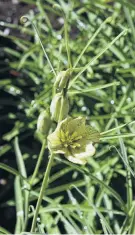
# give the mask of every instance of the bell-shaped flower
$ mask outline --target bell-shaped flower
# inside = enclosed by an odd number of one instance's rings
[[[54,119],[57,123],[59,120],[59,116],[61,115],[62,120],[66,118],[68,114],[69,110],[69,101],[67,96],[63,96],[61,93],[57,93],[54,97],[51,103],[50,107],[50,111],[52,118],[53,121]]]
[[[100,140],[100,133],[91,126],[90,125],[86,125],[86,120],[84,117],[80,117],[76,118],[67,117],[67,118],[60,122],[57,126],[56,130],[48,136],[48,146],[50,151],[54,153],[58,153],[63,154],[70,161],[77,164],[84,165],[87,163],[88,158],[94,155],[95,153],[95,147],[92,145]]]

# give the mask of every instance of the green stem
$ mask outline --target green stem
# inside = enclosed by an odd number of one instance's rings
[[[45,138],[42,144],[41,150],[39,155],[37,163],[35,168],[31,179],[29,183],[30,183],[31,187],[33,186],[33,183],[37,175],[39,168],[41,164],[44,152],[44,151],[46,144],[46,138]],[[27,209],[29,207],[29,203],[30,191],[28,191],[27,194]],[[27,227],[28,219],[28,215],[25,220],[24,227],[23,228],[23,232]]]
[[[31,188],[32,186],[34,181],[37,175],[39,168],[41,164],[44,152],[44,151],[46,144],[46,138],[45,138],[42,144],[41,150],[39,155],[37,163],[35,168],[31,179],[30,182]],[[30,191],[28,191],[27,194],[27,207],[29,207],[29,203]],[[25,230],[27,226],[28,220],[28,216],[25,220],[24,226],[23,230]]]
[[[93,35],[88,41],[88,42],[84,48],[79,56],[75,62],[74,66],[72,67],[75,68],[83,55],[87,49],[90,45],[101,30],[105,24],[111,20],[111,17],[108,17],[105,21],[104,20],[100,26]]]
[[[24,177],[27,178],[27,174],[24,161],[23,158],[19,145],[19,141],[17,136],[14,141],[14,145],[16,157],[17,163],[19,170],[20,174]],[[23,193],[24,203],[23,207],[24,207],[25,220],[23,222],[23,227],[21,228],[25,228],[26,226],[24,225],[27,225],[28,217],[29,200],[29,193],[27,189],[29,188],[29,186],[27,182],[25,181],[27,180],[22,180],[21,182],[21,186],[23,186]],[[17,189],[18,191],[19,187],[18,185]]]
[[[40,191],[39,197],[37,203],[33,219],[32,223],[31,232],[35,232],[36,224],[37,219],[39,211],[42,201],[45,191],[45,188],[46,190],[48,184],[49,176],[53,161],[54,157],[53,153],[52,155],[51,153],[49,160],[46,171],[44,177]]]
[[[134,137],[135,137],[135,134],[133,133],[129,134],[123,134],[119,135],[105,136],[100,138],[100,140],[107,140],[112,139],[116,139],[122,137],[120,138]]]
[[[20,19],[23,24],[27,22],[28,20],[30,22],[34,29],[37,35],[41,46],[45,56],[50,67],[55,76],[56,76],[56,73],[53,67],[49,58],[43,45],[42,41],[40,37],[40,35],[36,26],[31,19],[27,16],[22,16],[21,19]]]
[[[134,123],[135,121],[131,121],[133,122],[129,122],[125,124],[123,124],[114,128],[108,130],[104,132],[101,132],[100,135],[103,135],[113,131],[116,130],[120,129],[128,125],[130,125]]]
[[[0,233],[3,234],[11,234],[9,231],[4,228],[0,226]]]
[[[19,233],[18,234],[22,232],[24,221],[24,216],[23,201],[23,196],[21,186],[20,178],[18,175],[15,179],[14,186],[15,194],[16,210],[16,218],[15,233],[15,234]]]
[[[69,41],[68,38],[68,28],[67,19],[65,15],[64,17],[64,25],[65,39],[66,48],[67,52],[68,60],[68,67],[71,68],[72,68],[72,65],[70,55],[70,50],[68,42]]]
[[[32,186],[35,179],[39,170],[39,168],[41,164],[44,153],[44,152],[46,145],[46,136],[45,139],[43,141],[42,147],[40,152],[36,166],[33,173],[32,177],[30,181],[30,185]]]
[[[46,137],[43,142],[42,146],[38,159],[36,166],[31,179],[29,183],[30,183],[31,187],[32,186],[35,179],[37,175],[39,168],[40,167],[44,152],[44,151],[46,144]],[[29,203],[30,191],[26,191],[26,195],[27,197],[25,199],[26,201],[25,206],[25,210],[26,208],[28,212],[28,210],[29,206]],[[28,213],[27,214],[27,215],[25,219],[24,228],[23,226],[23,231],[26,229],[28,221]]]

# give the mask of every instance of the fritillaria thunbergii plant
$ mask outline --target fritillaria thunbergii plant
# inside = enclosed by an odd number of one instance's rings
[[[32,223],[31,232],[35,232],[37,219],[40,207],[45,190],[48,184],[48,180],[53,161],[55,154],[61,154],[70,161],[76,164],[85,165],[88,161],[88,159],[94,155],[96,150],[94,144],[99,141],[100,137],[100,133],[95,129],[91,126],[86,124],[86,118],[80,116],[76,118],[69,117],[69,110],[70,106],[69,103],[68,90],[70,87],[70,78],[71,80],[73,70],[70,58],[70,51],[68,47],[67,41],[67,26],[65,22],[65,38],[67,50],[68,60],[68,69],[64,71],[60,71],[56,74],[47,55],[39,36],[40,42],[47,60],[55,76],[55,81],[53,89],[53,96],[52,101],[50,105],[50,113],[46,112],[46,110],[42,111],[38,119],[37,126],[37,130],[41,133],[43,137],[43,141],[41,150],[32,178],[30,182],[32,186],[38,172],[42,159],[46,145],[46,140],[48,143],[48,148],[50,152],[49,162],[48,163],[40,191]],[[54,131],[48,135],[50,131],[53,120],[56,124],[56,127]],[[39,37],[38,31],[35,25],[31,22]],[[23,17],[22,19],[24,23],[27,21],[27,17]]]
[[[30,194],[37,177],[42,160],[44,156],[45,148],[48,147],[50,154],[47,166],[44,173],[43,180],[40,191],[37,192],[38,198],[35,210],[32,206],[33,222],[32,220],[31,234],[42,229],[42,224],[38,224],[36,229],[38,215],[39,215],[42,200],[46,195],[45,191],[48,185],[50,172],[53,165],[54,158],[56,154],[60,154],[61,159],[65,157],[70,162],[74,163],[73,168],[77,168],[75,164],[84,165],[88,162],[89,158],[93,156],[96,152],[95,143],[99,142],[99,140],[116,138],[127,137],[127,135],[120,135],[103,137],[103,135],[120,128],[116,123],[117,126],[111,130],[106,130],[105,132],[99,133],[96,129],[91,126],[86,124],[86,118],[81,116],[75,117],[77,118],[70,117],[70,107],[69,103],[71,93],[76,94],[76,90],[81,93],[81,89],[85,89],[85,93],[91,92],[92,89],[96,90],[97,89],[105,88],[109,86],[116,85],[116,83],[105,84],[93,87],[92,88],[92,83],[87,90],[82,86],[75,85],[76,80],[82,77],[82,73],[92,66],[99,57],[108,49],[123,35],[128,31],[125,29],[102,49],[97,55],[82,67],[78,68],[79,64],[78,63],[89,46],[97,35],[105,25],[107,23],[111,21],[111,17],[107,18],[95,32],[93,36],[89,39],[87,44],[82,51],[76,60],[74,62],[74,56],[71,61],[70,48],[68,41],[68,28],[67,19],[70,18],[68,14],[70,10],[64,8],[64,4],[61,6],[55,3],[55,11],[59,11],[64,20],[64,29],[60,32],[64,32],[65,42],[65,46],[67,54],[67,62],[64,55],[58,58],[58,67],[57,67],[55,62],[55,69],[50,61],[39,35],[36,25],[29,17],[25,16],[21,18],[21,22],[25,24],[28,20],[35,30],[47,61],[50,67],[49,72],[54,74],[55,78],[52,88],[53,97],[50,103],[50,111],[44,110],[39,115],[37,123],[37,132],[39,132],[42,142],[41,150],[33,173],[28,179],[25,170],[25,166],[23,163],[23,158],[21,161],[21,154],[18,146],[17,139],[15,142],[15,147],[18,158],[20,173],[9,168],[2,164],[3,168],[4,169],[17,175],[17,181],[15,182],[16,196],[17,200],[16,212],[17,217],[16,230],[19,234],[27,229],[29,214],[29,206],[31,202]],[[123,204],[121,197],[111,190],[111,191],[115,198]],[[105,225],[103,229],[104,230],[112,234],[111,230],[107,224],[108,231],[106,229],[106,219],[105,221]],[[64,43],[61,41],[62,45],[59,49],[60,55],[63,51]],[[24,193],[21,192],[21,182],[27,187],[23,187]],[[127,169],[129,174],[133,172],[129,165]],[[107,186],[103,183],[100,184],[107,187],[105,189],[110,189],[107,182]],[[129,200],[129,211],[131,211],[132,205],[130,205],[131,200]],[[129,189],[128,193],[131,199],[131,190]],[[129,176],[129,186],[131,186],[131,179]],[[96,213],[102,216],[101,221],[103,222],[103,217],[101,213]],[[24,64],[24,56],[20,64]],[[44,104],[40,107],[40,101],[37,107],[41,108]],[[75,90],[70,93],[70,88]],[[73,73],[77,73],[77,75],[73,77]],[[127,215],[127,208],[124,209]],[[80,82],[83,84],[84,79]],[[86,168],[83,167],[84,173]],[[98,178],[96,182],[100,182]],[[20,188],[19,194],[18,192],[18,188]],[[56,72],[56,67],[59,71]],[[126,125],[124,123],[121,127]],[[52,84],[49,79],[50,85]],[[38,43],[37,39],[35,43]],[[42,8],[39,3],[40,8]],[[72,52],[74,53],[75,49]],[[24,195],[24,198],[21,196]],[[47,99],[47,103],[49,99]],[[27,56],[27,49],[26,54]]]

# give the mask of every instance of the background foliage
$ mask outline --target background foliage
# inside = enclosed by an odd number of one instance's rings
[[[90,159],[86,167],[81,167],[66,161],[64,157],[56,156],[47,191],[47,195],[43,201],[37,228],[37,232],[58,233],[95,233],[134,233],[134,192],[135,160],[134,139],[135,128],[134,123],[127,125],[134,120],[135,91],[134,87],[135,69],[135,6],[133,1],[123,0],[110,1],[100,0],[92,1],[86,0],[78,1],[72,0],[68,1],[58,0],[68,19],[69,46],[71,53],[71,60],[73,65],[86,45],[93,36],[98,28],[99,32],[81,57],[76,67],[83,69],[92,59],[96,57],[91,64],[77,79],[69,90],[70,102],[70,115],[74,117],[79,116],[87,116],[87,122],[91,124],[102,133],[116,127],[114,131],[108,132],[108,136],[97,145],[97,151],[95,157]],[[52,99],[52,88],[55,80],[43,52],[36,34],[29,21],[25,25],[0,22],[1,28],[1,40],[4,45],[3,54],[1,52],[0,86],[1,92],[0,107],[1,113],[0,122],[2,139],[1,137],[0,157],[1,162],[21,172],[20,159],[23,159],[29,180],[36,164],[42,140],[36,132],[36,121],[41,110],[48,108]],[[28,4],[32,4],[31,10],[27,14],[37,27],[45,49],[56,72],[66,69],[68,65],[63,25],[64,20],[60,11],[52,6],[57,2],[53,0],[34,1],[30,0],[22,0]],[[23,219],[16,215],[16,210],[23,209],[24,195],[27,190],[23,188],[23,182],[14,177],[7,167],[7,171],[1,170],[0,175],[1,188],[0,193],[1,206],[0,210],[4,218],[1,222],[1,232],[6,233],[6,229],[13,233],[16,223],[16,231],[21,232],[18,224],[23,223]],[[35,205],[48,159],[48,152],[46,149],[40,170],[31,193],[30,205]],[[126,27],[127,31],[110,47],[111,43]],[[34,207],[31,206],[27,231],[29,231]],[[16,34],[5,34],[5,28],[15,29]],[[124,135],[128,138],[112,138],[111,135],[120,135]],[[111,15],[111,20],[100,27],[104,20]],[[105,48],[109,47],[100,57],[100,52]],[[77,75],[79,71],[74,71],[73,78]],[[123,124],[128,124],[121,128],[117,128]],[[20,142],[14,140],[17,135]],[[21,201],[18,206],[18,197]],[[12,217],[7,216],[11,212]]]

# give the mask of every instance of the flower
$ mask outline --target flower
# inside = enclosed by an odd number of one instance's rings
[[[61,118],[64,119],[67,117],[69,110],[69,101],[67,96],[63,96],[62,93],[59,93],[55,94],[55,95],[51,103],[50,108],[50,112],[52,116],[52,120],[56,121],[57,122],[59,121],[59,117],[61,114]]]
[[[56,82],[55,80],[54,86],[61,91],[64,87],[65,88],[69,79],[69,74],[70,76],[69,70],[65,70],[67,71],[60,71],[56,77]]]
[[[60,122],[57,126],[56,130],[48,136],[48,146],[51,152],[56,153],[64,154],[66,158],[70,161],[81,165],[85,165],[89,157],[93,156],[95,153],[95,148],[92,143],[98,142],[100,137],[100,133],[91,126],[85,124],[86,120],[84,117],[80,117],[76,118],[67,117],[67,118]]]
[[[45,110],[41,112],[38,118],[37,123],[37,131],[43,134],[43,135],[47,135],[51,126],[52,120],[51,122],[50,115],[50,114]]]

